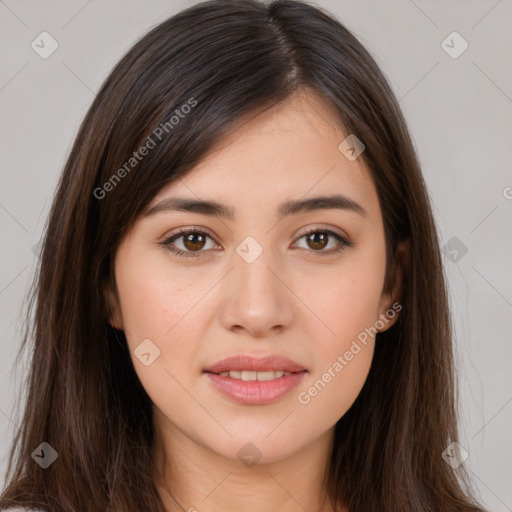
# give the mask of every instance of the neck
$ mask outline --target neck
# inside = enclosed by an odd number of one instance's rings
[[[242,510],[246,512],[261,512],[261,510],[278,510],[282,512],[335,512],[327,493],[326,480],[335,429],[330,429],[308,446],[303,447],[286,458],[275,462],[250,466],[246,466],[238,460],[229,459],[190,439],[173,425],[168,423],[157,434],[154,449],[159,474],[156,480],[157,487],[167,512],[223,512],[227,510]]]

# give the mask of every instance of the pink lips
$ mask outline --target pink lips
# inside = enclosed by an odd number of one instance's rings
[[[277,355],[272,355],[259,358],[243,354],[226,358],[203,370],[217,390],[238,403],[246,405],[263,405],[272,403],[278,400],[297,386],[307,373],[305,368],[291,359]],[[260,372],[272,370],[276,371],[291,372],[291,374],[265,381],[245,381],[227,376],[220,376],[219,373],[229,371],[244,371],[242,370]]]

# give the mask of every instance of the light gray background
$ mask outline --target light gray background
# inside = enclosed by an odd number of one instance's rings
[[[369,49],[389,79],[405,113],[420,156],[438,224],[443,245],[455,236],[469,249],[456,263],[443,255],[450,288],[457,339],[461,401],[462,444],[469,453],[467,461],[480,497],[491,511],[512,511],[511,465],[512,413],[511,341],[512,315],[511,235],[512,187],[511,158],[512,135],[511,0],[443,1],[422,0],[376,1],[319,0],[316,4],[334,13]],[[20,340],[20,309],[37,261],[32,249],[39,241],[55,186],[78,126],[100,85],[118,59],[146,30],[194,1],[56,1],[0,0],[0,131],[0,235],[2,243],[0,274],[1,331],[0,336],[0,474],[4,474],[5,460],[15,425],[19,420],[14,407],[15,382],[21,387],[26,365],[16,375],[11,372]],[[47,59],[42,59],[31,47],[31,42],[43,31],[48,31],[60,47]],[[469,43],[469,48],[457,59],[450,58],[440,44],[455,30]]]

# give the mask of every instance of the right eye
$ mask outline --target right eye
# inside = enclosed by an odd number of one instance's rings
[[[207,239],[211,239],[214,248],[215,244],[208,233],[199,230],[195,228],[181,228],[178,232],[170,236],[160,244],[165,246],[174,254],[180,257],[199,257],[205,246]],[[176,247],[175,242],[178,240],[181,247]]]

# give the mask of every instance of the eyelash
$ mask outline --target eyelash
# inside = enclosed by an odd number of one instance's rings
[[[159,243],[164,246],[172,253],[181,258],[200,257],[202,252],[207,252],[203,250],[197,251],[183,251],[173,246],[172,243],[176,240],[188,234],[199,234],[207,236],[213,240],[213,239],[208,233],[195,228],[180,228],[177,233],[175,233],[162,242]],[[339,242],[339,246],[337,248],[326,251],[322,250],[310,250],[314,253],[318,253],[321,255],[330,255],[338,253],[348,247],[352,247],[353,243],[349,241],[337,233],[328,229],[312,228],[301,234],[297,241],[314,233],[324,233],[334,238]]]

